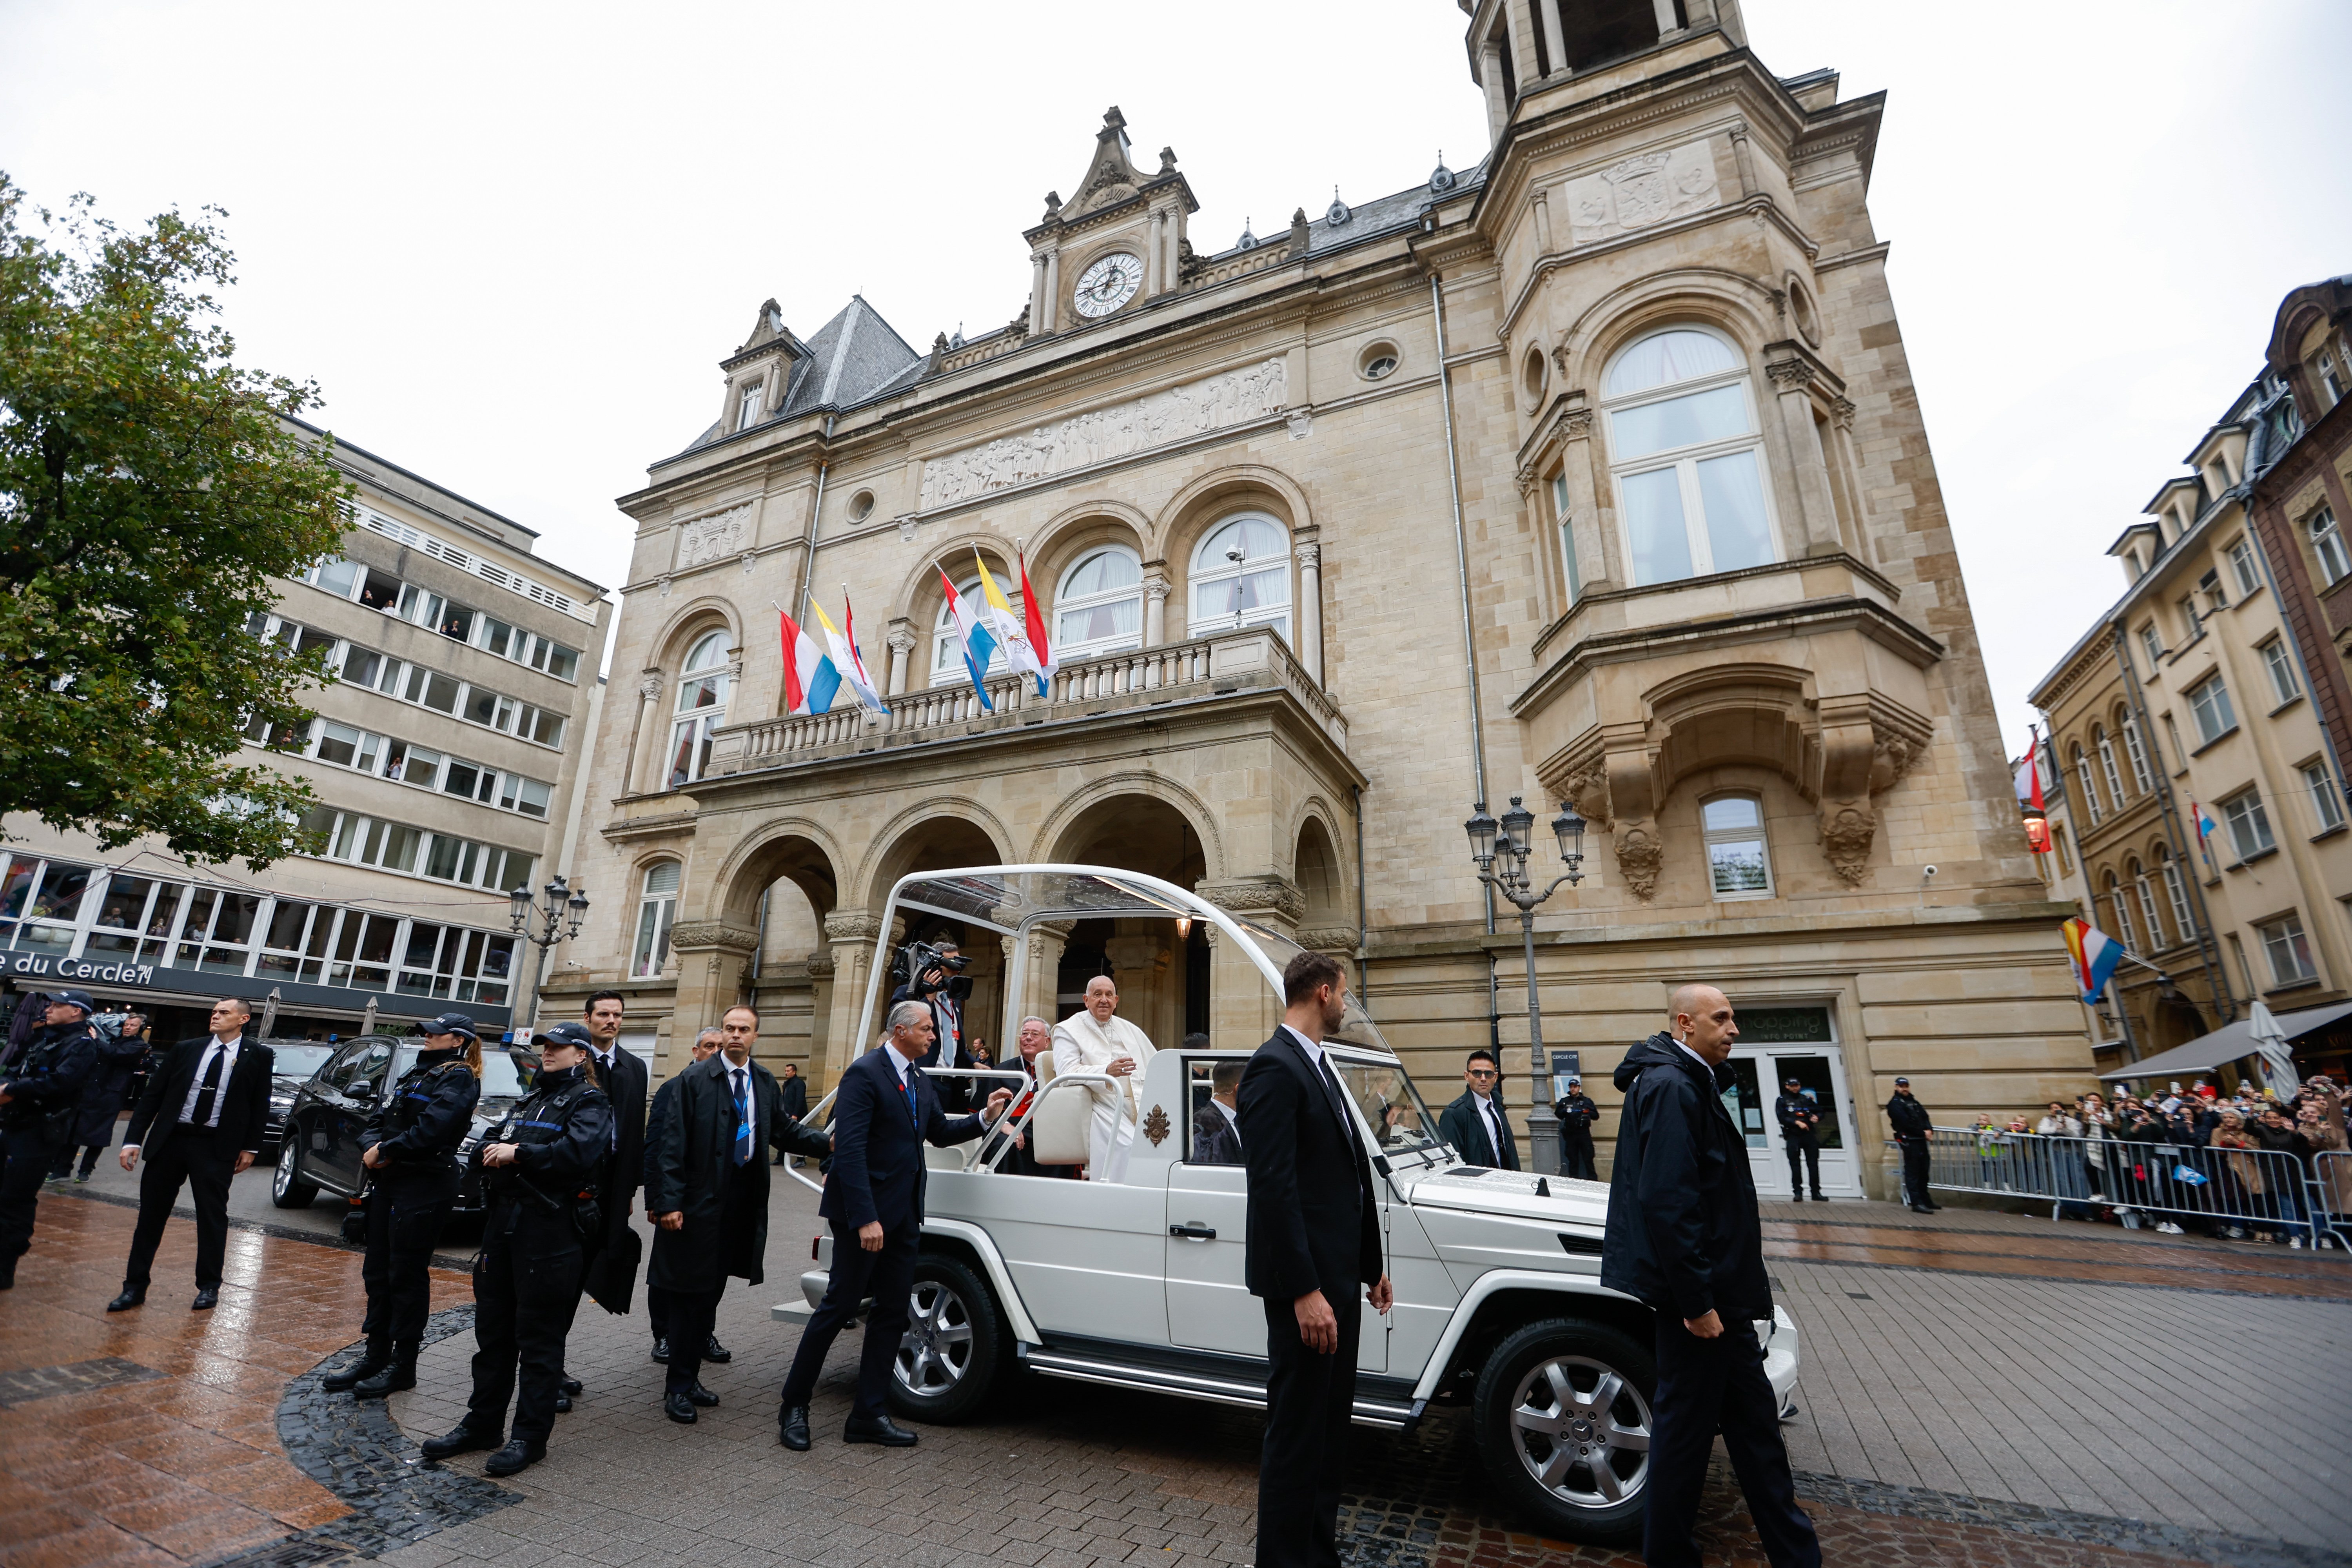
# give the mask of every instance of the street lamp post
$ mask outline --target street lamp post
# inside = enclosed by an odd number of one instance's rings
[[[537,1010],[548,952],[557,942],[578,935],[589,906],[583,889],[572,889],[564,876],[559,875],[542,889],[541,902],[535,904],[530,889],[520,884],[509,891],[512,930],[539,951],[533,967],[531,993],[526,1029],[535,1028]]]
[[[1483,800],[1475,805],[1473,816],[1465,824],[1480,879],[1520,910],[1531,1055],[1531,1105],[1528,1119],[1531,1158],[1536,1172],[1545,1174],[1560,1173],[1560,1157],[1558,1121],[1549,1092],[1550,1079],[1542,1037],[1533,939],[1535,911],[1563,884],[1580,884],[1585,824],[1565,803],[1551,826],[1565,871],[1538,893],[1527,870],[1533,852],[1534,817],[1515,795],[1500,821],[1487,813]]]

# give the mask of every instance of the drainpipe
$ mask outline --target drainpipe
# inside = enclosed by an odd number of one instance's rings
[[[803,592],[796,619],[805,622],[813,595],[814,562],[823,499],[830,467],[829,455],[819,459],[818,481],[804,537]],[[828,447],[838,417],[837,414],[827,414],[822,437]]]
[[[2166,767],[2130,652],[2125,617],[2118,616],[2111,624],[2111,632],[2126,690],[2143,741],[2143,749],[2155,758],[2152,770],[2168,842],[2185,878],[2195,917],[2200,954],[2214,995],[2220,999],[2221,1022],[2234,1021],[2238,1011],[2203,896],[2202,880],[2185,838],[2170,782],[2169,770]],[[2088,867],[2084,869],[2087,887]]]
[[[1350,790],[1354,812],[1357,869],[1359,931],[1356,956],[1359,973],[1357,986],[1359,997],[1368,1005],[1369,994],[1367,895],[1365,882],[1364,831],[1361,802],[1362,785],[1350,784]]]

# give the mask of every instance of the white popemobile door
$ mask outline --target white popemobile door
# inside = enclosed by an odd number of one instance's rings
[[[1835,1036],[1833,1014],[1827,1005],[1778,1005],[1738,1010],[1740,1039],[1728,1064],[1736,1080],[1723,1099],[1746,1137],[1759,1195],[1784,1199],[1792,1196],[1788,1154],[1773,1106],[1790,1078],[1822,1113],[1818,1131],[1822,1191],[1831,1197],[1864,1196],[1854,1143],[1856,1121]]]
[[[1186,1059],[1187,1111],[1180,1128],[1182,1158],[1170,1161],[1167,1180],[1166,1292],[1171,1344],[1264,1359],[1266,1353],[1267,1325],[1262,1302],[1248,1293],[1245,1283],[1246,1179],[1241,1165],[1196,1163],[1194,1116],[1208,1109],[1214,1061]],[[1365,1307],[1359,1352],[1359,1370],[1378,1373],[1386,1370],[1389,1320]]]

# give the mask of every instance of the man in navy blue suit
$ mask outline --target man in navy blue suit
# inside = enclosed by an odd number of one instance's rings
[[[907,1447],[919,1439],[889,1418],[884,1401],[897,1351],[908,1326],[913,1271],[918,1256],[926,1177],[922,1142],[944,1147],[975,1139],[1012,1099],[1009,1089],[993,1091],[983,1112],[949,1118],[935,1089],[918,1066],[937,1037],[930,1008],[920,1001],[902,1001],[890,1007],[887,1044],[853,1062],[837,1084],[832,1118],[833,1162],[819,1209],[832,1227],[835,1245],[826,1294],[807,1325],[781,1394],[780,1442],[795,1452],[811,1447],[806,1405],[839,1328],[870,1295],[874,1302],[863,1347],[856,1395],[844,1429],[844,1441]]]

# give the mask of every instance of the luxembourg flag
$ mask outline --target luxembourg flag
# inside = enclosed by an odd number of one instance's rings
[[[1014,668],[1028,673],[1035,679],[1040,697],[1049,693],[1048,679],[1056,668],[1048,648],[1035,599],[1028,592],[1024,562],[1022,580],[1029,614],[1025,626],[1015,617],[1003,594],[975,551],[975,558],[989,622],[995,632],[997,645],[1003,647]]]
[[[783,658],[782,662],[789,714],[799,717],[827,712],[842,682],[835,663],[819,650],[814,639],[787,614],[779,607]]]
[[[2211,835],[2216,830],[2217,825],[2199,802],[2192,798],[2190,803],[2192,821],[2201,841]]]
[[[2124,955],[2121,944],[2082,919],[2069,919],[2063,928],[2083,1000],[2086,1004],[2095,1004]]]
[[[956,626],[967,671],[983,710],[993,712],[993,705],[984,686],[984,675],[998,647],[997,638],[979,618],[969,603],[959,595],[942,569],[940,573],[948,608]]]
[[[865,704],[876,711],[887,714],[887,707],[866,675],[854,640],[854,615],[845,591],[845,616],[852,629],[847,639],[834,626],[820,605],[812,599],[811,605],[819,620],[830,651],[830,662],[842,680],[847,683]]]

